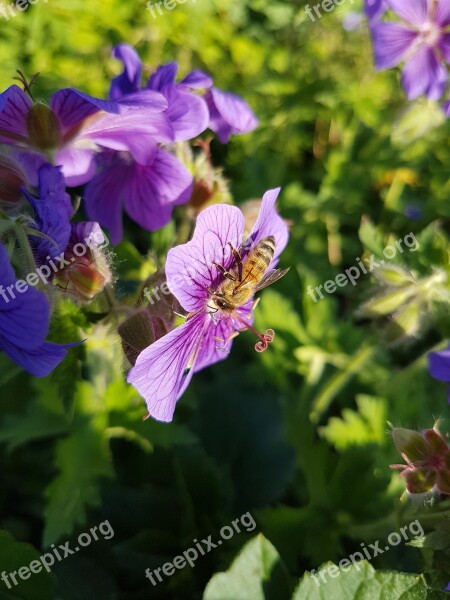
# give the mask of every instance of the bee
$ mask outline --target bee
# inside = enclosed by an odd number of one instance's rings
[[[276,269],[266,272],[273,259],[275,252],[275,240],[274,236],[268,236],[257,243],[243,260],[241,254],[229,243],[236,265],[229,271],[215,262],[214,263],[226,280],[214,291],[209,289],[215,306],[219,310],[231,313],[246,303],[258,291],[270,285],[280,279],[288,272],[289,268],[282,270]]]

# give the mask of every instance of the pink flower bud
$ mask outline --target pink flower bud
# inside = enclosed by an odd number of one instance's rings
[[[18,163],[3,155],[0,155],[0,208],[7,210],[15,207],[22,201],[22,193],[20,188],[26,185],[26,177]]]

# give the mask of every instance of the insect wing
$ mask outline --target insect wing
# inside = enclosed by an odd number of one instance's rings
[[[281,270],[282,269],[275,269],[266,274],[261,281],[255,288],[255,292],[256,292],[272,284],[282,278],[289,270],[289,268]]]

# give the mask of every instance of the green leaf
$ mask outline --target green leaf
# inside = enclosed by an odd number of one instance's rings
[[[15,578],[17,582],[17,586],[14,585],[14,579],[9,574],[23,567],[29,567],[30,563],[39,559],[40,554],[34,547],[29,544],[16,541],[9,532],[0,530],[0,563],[1,571],[6,573],[10,589],[5,581],[0,580],[0,600],[12,600],[16,599],[31,600],[53,600],[55,596],[53,590],[55,582],[55,578],[53,574],[49,573],[41,566],[42,570],[36,573],[28,571],[28,579],[24,580],[16,573]],[[33,570],[38,571],[37,565],[33,565]],[[22,576],[27,576],[26,572],[22,570]]]
[[[429,598],[447,598],[443,592],[441,596],[436,596],[434,592],[427,587],[423,576],[393,572],[376,571],[367,561],[359,562],[352,566],[346,558],[346,563],[342,563],[342,569],[332,563],[327,563],[320,568],[318,574],[305,573],[294,595],[292,600],[360,600],[425,600]]]
[[[64,535],[69,535],[77,525],[86,523],[86,511],[89,506],[100,505],[99,478],[111,476],[110,455],[106,432],[107,423],[105,414],[92,408],[96,390],[86,382],[82,382],[77,389],[75,399],[78,412],[71,433],[56,445],[56,463],[59,473],[45,491],[49,501],[45,511],[46,524],[44,535],[44,545],[47,546],[57,541]]]
[[[339,450],[344,450],[351,445],[363,446],[370,443],[382,444],[385,439],[386,405],[384,400],[364,395],[358,395],[355,400],[359,411],[354,411],[350,409],[343,409],[342,414],[342,418],[334,417],[330,418],[328,424],[320,429],[320,433],[332,444]]]
[[[275,548],[263,535],[260,534],[245,545],[227,572],[214,575],[205,590],[203,600],[284,600],[290,597],[287,572]]]

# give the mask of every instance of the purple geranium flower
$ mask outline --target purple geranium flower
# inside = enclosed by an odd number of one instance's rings
[[[438,380],[443,382],[450,383],[450,347],[446,350],[428,353],[428,369],[432,377]],[[450,387],[448,399],[450,404]]]
[[[24,188],[22,190],[34,210],[35,216],[35,224],[33,228],[47,237],[29,236],[36,261],[39,265],[44,264],[49,258],[54,257],[64,252],[67,246],[71,232],[70,219],[74,213],[69,196],[66,191],[64,178],[60,169],[46,163],[38,170],[39,194],[37,199]]]
[[[245,227],[245,219],[239,208],[227,205],[214,205],[199,213],[192,241],[169,250],[166,266],[167,283],[170,290],[185,310],[189,313],[186,322],[162,337],[140,353],[134,367],[129,371],[128,380],[146,400],[149,414],[157,420],[171,421],[176,403],[186,389],[194,373],[225,358],[231,347],[233,337],[239,332],[248,329],[260,338],[255,347],[259,351],[264,350],[274,337],[274,330],[268,330],[262,335],[252,327],[253,296],[233,310],[226,309],[216,293],[226,280],[222,270],[236,269],[233,249],[241,249]],[[269,270],[275,265],[288,240],[287,226],[275,210],[275,202],[280,189],[267,191],[263,198],[259,215],[247,241],[241,251],[243,260],[261,240],[269,238],[273,241],[275,249]]]
[[[372,23],[371,28],[376,68],[382,70],[391,68],[403,61],[405,62],[402,75],[402,83],[408,99],[412,100],[425,93],[429,99],[438,100],[442,95],[447,84],[448,75],[445,65],[450,59],[450,34],[446,31],[450,24],[450,0],[385,0],[386,6],[391,9],[403,20],[402,24],[390,22],[381,22]]]
[[[386,0],[364,0],[364,11],[369,21],[372,21],[379,18],[386,12],[387,8],[386,4]]]
[[[11,359],[31,374],[40,377],[48,375],[63,359],[66,354],[66,348],[73,344],[60,345],[44,341],[49,330],[50,309],[47,299],[43,293],[29,286],[22,280],[17,281],[5,248],[0,243],[0,350],[4,351]]]
[[[13,85],[0,95],[0,143],[11,145],[25,152],[29,165],[30,176],[39,166],[48,161],[48,155],[54,156],[54,163],[61,166],[68,186],[78,186],[90,180],[96,171],[95,156],[100,147],[129,152],[138,163],[145,164],[154,153],[153,148],[155,141],[170,142],[174,139],[173,128],[163,113],[168,103],[162,95],[149,90],[139,99],[131,97],[125,104],[93,98],[75,89],[63,89],[53,95],[48,106],[42,103],[34,103],[17,85]]]

